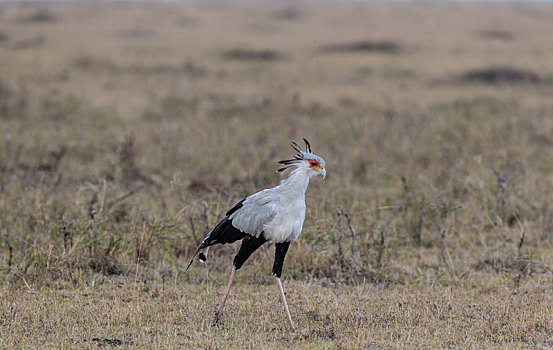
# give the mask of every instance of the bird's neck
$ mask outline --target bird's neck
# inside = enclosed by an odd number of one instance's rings
[[[280,187],[288,192],[296,194],[299,193],[305,194],[309,183],[310,175],[308,170],[300,167],[294,170],[281,182]]]

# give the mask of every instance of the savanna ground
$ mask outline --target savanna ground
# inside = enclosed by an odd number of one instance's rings
[[[550,348],[553,344],[553,6],[546,4],[391,4],[335,3],[313,4],[270,3],[210,4],[1,3],[0,13],[0,348],[77,348],[103,346],[171,348]],[[284,268],[284,284],[298,332],[290,333],[271,273],[274,247],[264,247],[240,270],[221,327],[211,327],[237,246],[214,248],[206,265],[195,264],[186,275],[183,270],[196,245],[229,207],[249,193],[279,183],[276,162],[293,154],[287,142],[304,137],[327,162],[328,179],[314,178],[307,193],[307,218],[301,238],[291,246]]]

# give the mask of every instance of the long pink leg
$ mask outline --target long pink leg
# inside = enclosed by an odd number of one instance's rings
[[[214,324],[218,324],[222,315],[224,307],[229,295],[236,271],[236,269],[233,265],[233,267],[230,278],[228,284],[222,303],[216,316],[214,322]]]
[[[292,332],[296,332],[294,331],[296,330],[292,320],[288,305],[286,299],[281,282],[279,277],[275,277],[278,285],[279,287],[280,292],[287,316],[291,329]]]

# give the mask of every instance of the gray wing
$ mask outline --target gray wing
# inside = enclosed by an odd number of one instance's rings
[[[278,198],[272,189],[266,189],[248,197],[242,202],[242,206],[229,216],[230,219],[233,226],[241,231],[256,237],[259,237],[263,231],[266,224],[270,223],[276,215],[275,204]]]

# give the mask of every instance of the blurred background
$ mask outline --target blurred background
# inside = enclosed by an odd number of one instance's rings
[[[58,348],[124,345],[151,348],[443,348],[551,347],[553,242],[553,8],[550,3],[407,2],[94,2],[0,2],[0,347]],[[292,244],[284,265],[283,281],[298,332],[290,334],[271,274],[273,246],[262,247],[238,273],[222,328],[210,327],[238,245],[211,248],[209,261],[183,272],[196,246],[231,206],[249,194],[279,184],[278,161],[292,156],[291,140],[309,139],[314,151],[327,161],[327,179],[313,178],[307,192],[307,214],[302,236]]]
[[[208,270],[216,283],[223,283],[236,247],[212,249],[213,259],[205,266],[195,264],[190,274],[182,275],[184,264],[202,238],[233,204],[249,194],[280,182],[276,162],[293,154],[288,142],[306,137],[327,163],[327,179],[314,178],[308,190],[305,231],[287,258],[284,276],[298,280],[319,279],[345,284],[366,281],[384,286],[441,281],[445,285],[498,278],[511,288],[551,277],[553,225],[553,150],[553,9],[550,4],[522,3],[223,2],[135,3],[120,2],[44,3],[9,2],[0,5],[0,274],[11,283],[53,283],[83,285],[92,279],[115,278],[139,275],[145,281],[158,281],[168,277],[182,283],[205,283]],[[254,284],[271,282],[272,247],[267,247],[252,259],[243,278]]]

